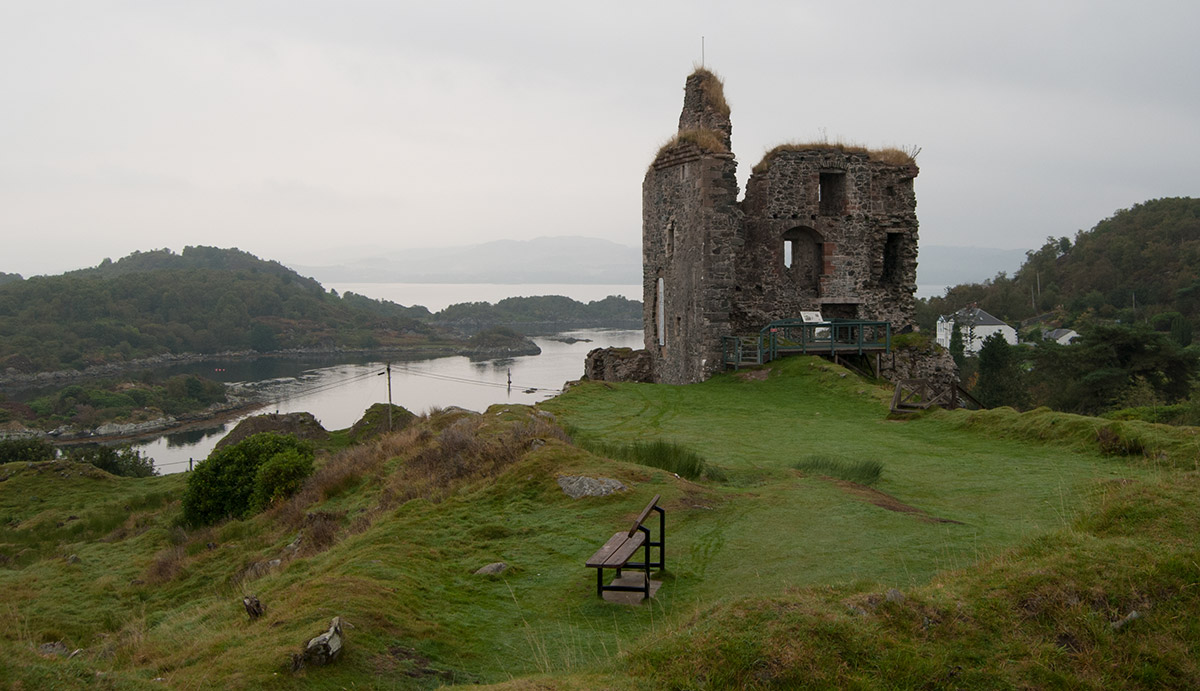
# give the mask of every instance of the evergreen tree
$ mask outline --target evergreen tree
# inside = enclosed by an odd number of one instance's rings
[[[1028,405],[1028,394],[1023,382],[1023,374],[1018,355],[1015,351],[1000,334],[995,333],[984,340],[978,354],[979,380],[974,394],[982,404],[988,407],[1009,406],[1020,409]]]
[[[949,352],[960,372],[964,371],[965,363],[965,345],[963,335],[959,323],[955,320],[949,344]]]

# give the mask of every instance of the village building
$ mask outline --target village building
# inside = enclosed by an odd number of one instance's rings
[[[943,315],[938,318],[936,326],[936,342],[943,347],[949,349],[954,330],[957,325],[962,337],[965,355],[974,355],[978,353],[986,339],[994,334],[1000,334],[1009,345],[1016,345],[1018,341],[1016,329],[1008,324],[976,306],[971,306],[960,310],[952,315]]]
[[[1062,345],[1069,345],[1081,336],[1074,329],[1058,328],[1043,333],[1043,339],[1047,341],[1052,341]]]

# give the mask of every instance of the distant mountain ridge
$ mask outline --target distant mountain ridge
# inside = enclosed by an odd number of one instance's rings
[[[639,284],[642,279],[642,260],[640,248],[597,238],[564,236],[538,238],[531,240],[500,240],[462,247],[424,248],[387,252],[375,257],[365,257],[335,265],[319,266],[294,266],[296,270],[325,283],[361,282],[366,283],[486,283],[509,284],[546,283],[571,284]]]

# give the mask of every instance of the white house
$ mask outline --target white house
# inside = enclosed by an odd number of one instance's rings
[[[1059,328],[1044,333],[1042,337],[1046,340],[1054,341],[1062,345],[1069,345],[1081,336],[1077,332],[1071,329]]]
[[[967,307],[951,315],[939,317],[936,326],[936,341],[948,350],[955,325],[957,324],[962,335],[965,355],[975,355],[982,346],[984,340],[993,334],[998,332],[1009,345],[1017,345],[1017,333],[1013,327],[977,307]]]

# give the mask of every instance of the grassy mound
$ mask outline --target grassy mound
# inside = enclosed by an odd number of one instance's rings
[[[1200,478],[1187,462],[1187,438],[1149,428],[1145,453],[1113,455],[1081,429],[1115,424],[1086,418],[1049,424],[1040,413],[937,413],[904,422],[887,419],[887,393],[820,359],[797,357],[771,364],[772,375],[755,381],[727,375],[687,387],[586,382],[536,408],[497,405],[482,415],[458,409],[430,412],[400,431],[318,455],[315,472],[295,496],[256,516],[189,531],[178,523],[186,474],[134,480],[64,462],[0,465],[0,609],[13,624],[0,634],[0,686],[19,688],[115,687],[336,688],[492,683],[508,688],[788,688],[796,686],[1189,687],[1200,682],[1194,659],[1200,643],[1196,533],[1200,526]],[[667,510],[666,568],[657,598],[639,607],[615,606],[594,597],[594,574],[582,564],[613,531],[624,527],[655,493]],[[669,439],[726,472],[727,482],[713,482],[587,451],[588,444],[634,445],[655,439]],[[334,666],[290,671],[290,657],[335,616],[346,621],[346,653]],[[796,459],[875,460],[885,468],[869,489],[795,470]],[[629,491],[571,500],[557,486],[561,474],[617,478]],[[243,594],[257,594],[267,613],[252,622],[241,608]],[[502,561],[509,567],[499,575],[474,575],[481,566]],[[75,657],[37,651],[58,641]],[[558,423],[570,426],[579,445],[568,442]]]

